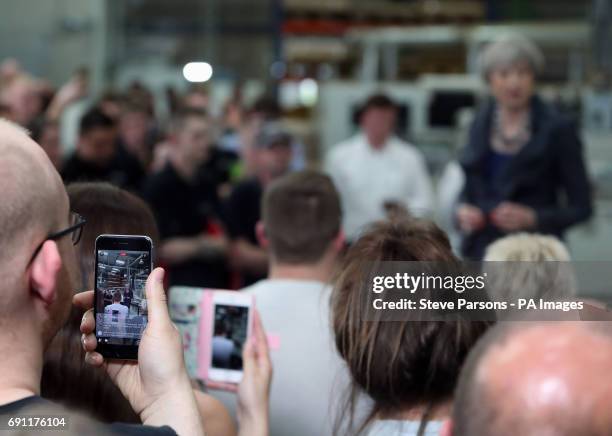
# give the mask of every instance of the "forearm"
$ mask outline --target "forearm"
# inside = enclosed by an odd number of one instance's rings
[[[239,421],[240,421],[238,436],[269,436],[269,425],[268,412],[266,411],[260,414],[260,416],[240,417]]]
[[[226,255],[228,244],[226,238],[221,236],[213,237],[206,235],[200,235],[192,237],[180,237],[168,239],[162,244],[161,255],[170,265],[184,262],[190,260],[199,260],[216,259]]]
[[[191,385],[187,377],[184,380],[176,384],[172,391],[160,397],[139,414],[143,424],[157,427],[168,426],[172,428],[178,435],[201,436],[205,434],[202,420]]]
[[[240,239],[234,243],[234,254],[236,263],[240,270],[251,273],[260,274],[264,274],[267,272],[268,264],[268,255],[266,251],[260,247],[254,245],[244,240]]]

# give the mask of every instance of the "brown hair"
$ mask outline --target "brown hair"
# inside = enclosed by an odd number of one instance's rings
[[[348,366],[352,380],[345,405],[336,421],[335,432],[339,433],[344,425],[348,434],[360,434],[374,420],[382,414],[391,414],[423,406],[427,409],[422,418],[421,433],[433,407],[451,399],[461,366],[471,347],[484,332],[489,324],[485,322],[471,322],[459,319],[446,321],[363,321],[360,294],[374,264],[387,261],[441,262],[459,266],[459,260],[453,255],[447,235],[433,223],[425,220],[408,219],[373,224],[349,249],[334,283],[331,304],[332,322],[337,350]],[[355,426],[355,409],[360,391],[366,393],[373,401],[373,407],[367,419],[359,426]]]
[[[83,312],[73,307],[68,321],[55,337],[46,352],[41,385],[41,393],[43,397],[62,403],[70,408],[87,412],[97,419],[106,422],[141,422],[127,401],[102,368],[94,368],[84,363],[84,352],[81,345],[79,328]],[[75,183],[67,188],[72,210],[84,216],[87,220],[79,245],[76,247],[83,279],[83,289],[92,289],[94,284],[94,241],[97,236],[104,233],[125,234],[142,234],[150,236],[155,245],[159,238],[156,224],[150,208],[140,199],[132,194],[106,183]]]
[[[340,231],[341,223],[341,209],[339,196],[330,177],[310,169],[286,175],[273,182],[265,192],[262,203],[262,217],[272,256],[280,262],[292,264],[311,264],[319,261]]]

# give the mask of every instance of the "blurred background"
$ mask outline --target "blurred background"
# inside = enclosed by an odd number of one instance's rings
[[[263,97],[279,106],[271,110],[300,145],[304,165],[318,167],[327,149],[357,131],[356,115],[363,101],[374,92],[386,92],[398,105],[397,134],[419,148],[424,155],[435,187],[465,141],[475,108],[488,92],[478,72],[478,53],[485,44],[504,32],[520,33],[535,42],[544,52],[547,65],[538,79],[539,95],[576,119],[586,147],[587,166],[594,185],[596,210],[593,220],[572,229],[568,241],[577,260],[609,260],[612,256],[612,145],[610,141],[612,129],[612,37],[610,33],[612,3],[605,0],[175,0],[23,0],[4,2],[0,22],[1,91],[0,112],[27,126],[37,114],[57,100],[58,138],[61,156],[68,156],[76,148],[79,118],[91,103],[105,98],[112,103],[136,99],[143,103],[158,126],[164,126],[182,99],[190,99],[215,119],[215,141],[230,151],[250,111]],[[15,76],[22,79],[23,87],[16,86]]]

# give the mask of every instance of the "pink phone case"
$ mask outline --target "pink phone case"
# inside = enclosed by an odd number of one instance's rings
[[[205,381],[208,380],[208,364],[210,361],[211,355],[212,329],[213,305],[214,294],[218,292],[235,292],[237,291],[205,290],[200,303],[200,313],[201,313],[199,325],[198,352],[198,378]],[[253,317],[250,315],[248,328],[249,336],[252,331],[253,323]],[[255,309],[255,298],[253,297],[251,310]]]

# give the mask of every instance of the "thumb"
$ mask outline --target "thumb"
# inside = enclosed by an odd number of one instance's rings
[[[246,374],[250,374],[254,370],[256,359],[257,358],[255,349],[254,345],[254,341],[252,337],[249,337],[244,345],[242,354],[243,360],[243,372]]]
[[[166,293],[163,287],[163,283],[165,272],[163,268],[155,268],[151,273],[148,278],[145,286],[148,312],[148,319],[149,323],[155,326],[159,326],[171,322],[168,310],[167,297]]]

